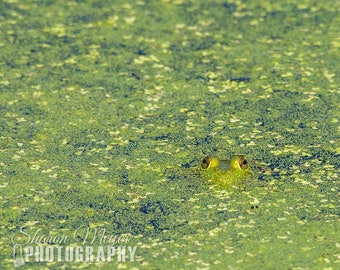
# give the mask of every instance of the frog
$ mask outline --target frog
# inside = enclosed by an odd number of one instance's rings
[[[247,159],[246,159],[245,155],[240,154],[236,154],[231,156],[230,160],[221,159],[216,156],[207,156],[202,160],[201,165],[201,169],[204,175],[215,184],[223,187],[228,190],[235,189],[242,189],[247,185],[247,180],[251,178],[252,174],[252,170]]]

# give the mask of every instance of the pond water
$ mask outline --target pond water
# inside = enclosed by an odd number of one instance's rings
[[[0,113],[0,154],[1,242],[0,269],[10,269],[22,265],[26,269],[201,269],[338,269],[340,265],[339,154],[340,3],[336,1],[204,1],[165,0],[122,1],[29,1],[4,0],[0,4]],[[200,162],[208,155],[215,155],[226,160],[235,154],[246,155],[254,174],[245,188],[235,191],[213,185],[200,171]]]

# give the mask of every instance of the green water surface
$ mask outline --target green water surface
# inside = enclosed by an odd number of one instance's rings
[[[20,269],[286,269],[340,269],[339,151],[340,2],[322,0],[258,1],[154,0],[70,1],[2,0],[0,4],[0,187],[1,210],[0,269],[13,269],[13,244],[54,246],[58,243],[42,243],[47,238],[33,239],[34,234],[70,238],[73,246],[81,245],[83,237],[74,238],[74,233],[80,228],[96,229],[108,235],[122,237],[114,246],[137,247],[134,260],[118,261],[118,256],[112,257],[112,261],[76,262],[57,261],[37,262],[33,256]],[[211,153],[227,159],[234,153],[247,155],[255,171],[255,178],[245,190],[232,192],[211,185],[198,171],[201,159]],[[96,249],[104,244],[97,237],[92,245]],[[18,249],[14,257],[21,257]]]

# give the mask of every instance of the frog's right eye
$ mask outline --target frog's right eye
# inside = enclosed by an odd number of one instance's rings
[[[208,156],[204,158],[201,163],[201,167],[204,169],[205,169],[209,168],[211,160],[210,162],[210,156]]]

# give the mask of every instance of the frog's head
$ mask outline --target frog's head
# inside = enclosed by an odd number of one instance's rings
[[[202,175],[206,176],[214,183],[222,186],[228,189],[232,187],[243,188],[246,183],[248,183],[247,179],[252,175],[252,171],[247,160],[244,155],[232,155],[230,160],[226,160],[220,159],[215,156],[208,156],[203,159],[201,163]]]

